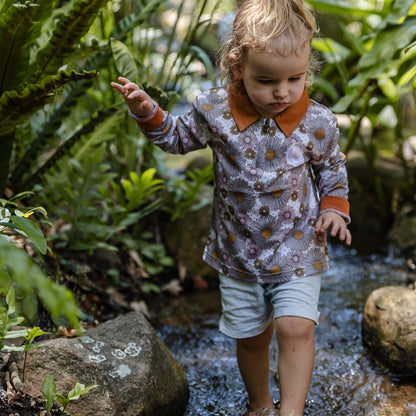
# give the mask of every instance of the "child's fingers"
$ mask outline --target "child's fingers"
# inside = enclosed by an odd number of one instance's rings
[[[124,84],[130,83],[129,79],[128,79],[124,77],[119,77],[118,80]]]
[[[337,215],[329,214],[325,214],[319,217],[315,225],[315,233],[323,233],[330,229],[330,236],[335,238],[338,234],[339,239],[349,245],[351,244],[352,240],[351,234],[346,225],[343,219]]]
[[[115,82],[111,82],[111,84],[110,85],[115,88],[120,92],[124,91],[123,90],[123,86]]]
[[[333,222],[331,229],[331,233],[329,234],[333,237],[334,237],[339,233],[341,238],[341,235],[343,235],[343,230],[339,223],[335,222]]]
[[[111,82],[111,86],[113,87],[124,96],[125,99],[142,101],[146,99],[147,98],[147,94],[146,94],[141,90],[139,88],[136,84],[132,83],[128,83],[124,85],[121,85],[115,82]]]
[[[329,228],[331,224],[331,221],[326,219],[323,215],[322,217],[319,218],[315,226],[315,230],[317,233],[322,232],[326,232]]]
[[[130,102],[135,101],[139,102],[144,104],[147,103],[151,104],[152,109],[153,107],[153,103],[150,99],[149,97],[144,91],[135,89],[131,92],[125,92],[124,95],[125,99]]]
[[[348,245],[350,245],[352,240],[350,231],[346,228],[342,227],[340,230],[339,234],[339,238],[340,240],[345,242]]]
[[[331,230],[331,236],[335,237],[337,234],[338,232],[339,234],[339,238],[340,240],[345,242],[347,244],[345,245],[350,245],[352,241],[351,233],[345,225],[338,225],[338,231],[336,232],[333,231],[336,229],[335,223],[333,227]]]
[[[123,85],[119,84],[115,82],[111,82],[110,85],[115,88],[121,93],[125,96],[129,94],[129,91],[133,91],[137,89],[137,87],[132,83],[127,83]]]
[[[347,228],[346,232],[346,236],[345,241],[346,245],[351,245],[352,241],[352,237],[350,232]]]

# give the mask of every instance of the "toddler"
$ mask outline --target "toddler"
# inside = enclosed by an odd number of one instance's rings
[[[242,3],[237,12],[232,31],[222,50],[221,65],[224,76],[224,86],[201,93],[185,116],[174,116],[161,110],[156,102],[135,84],[123,77],[111,85],[123,95],[132,116],[149,140],[166,152],[181,154],[209,146],[213,151],[214,174],[214,193],[212,223],[203,256],[204,260],[219,272],[222,310],[219,326],[223,333],[236,339],[236,355],[241,375],[248,393],[248,416],[276,414],[269,389],[269,343],[276,332],[279,350],[278,366],[281,416],[302,416],[314,366],[314,327],[319,317],[318,307],[321,273],[329,268],[326,232],[350,245],[348,189],[345,157],[339,150],[337,120],[329,110],[309,98],[307,88],[308,74],[312,71],[311,42],[316,29],[313,14],[301,0],[249,0]]]

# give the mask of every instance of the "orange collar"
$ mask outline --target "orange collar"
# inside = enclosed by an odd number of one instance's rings
[[[234,119],[240,131],[244,130],[253,123],[262,117],[254,107],[248,96],[243,88],[239,88],[235,85],[231,85],[228,91],[229,105]],[[309,105],[309,96],[306,87],[302,96],[296,103],[274,117],[274,119],[287,138],[289,137],[297,127],[307,112]]]

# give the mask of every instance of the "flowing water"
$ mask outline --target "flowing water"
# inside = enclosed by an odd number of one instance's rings
[[[370,293],[378,287],[392,285],[406,285],[406,271],[404,260],[382,255],[360,256],[354,251],[338,246],[330,247],[331,269],[324,274],[320,300],[320,323],[316,330],[316,354],[315,367],[309,394],[305,409],[305,416],[416,416],[416,380],[394,379],[384,370],[373,362],[361,343],[361,320],[364,303]],[[164,299],[163,304],[152,307],[152,321],[159,335],[185,370],[190,386],[190,399],[185,416],[212,416],[216,415],[239,416],[245,413],[247,397],[238,370],[234,353],[235,343],[218,331],[217,324],[220,314],[220,300],[218,290],[213,289],[190,294],[173,299]],[[279,399],[277,368],[277,343],[274,339],[270,352],[270,376],[272,396],[278,408]]]

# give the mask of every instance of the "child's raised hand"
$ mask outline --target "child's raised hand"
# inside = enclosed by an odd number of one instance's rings
[[[321,233],[325,232],[330,229],[331,230],[330,234],[333,238],[339,233],[339,240],[344,241],[348,245],[350,245],[352,240],[351,234],[346,225],[345,220],[341,216],[334,212],[328,212],[321,214],[315,226],[315,233]]]
[[[111,86],[121,93],[132,114],[138,117],[145,117],[149,115],[153,111],[154,107],[154,103],[150,96],[145,92],[139,88],[137,84],[130,82],[127,78],[119,77],[118,80],[121,84],[115,82],[111,82]]]

